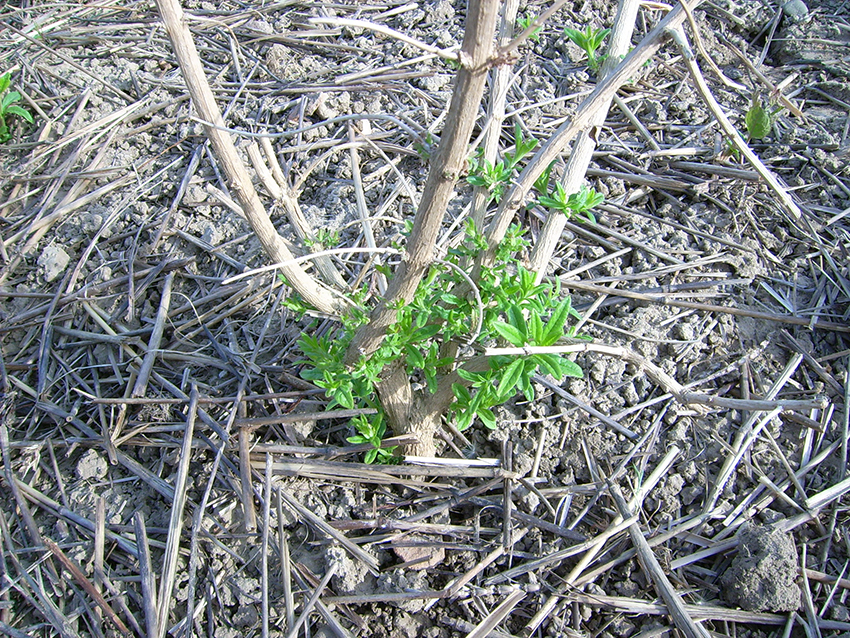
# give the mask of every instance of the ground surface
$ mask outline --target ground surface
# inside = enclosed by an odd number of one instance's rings
[[[495,433],[478,425],[440,450],[441,457],[467,459],[454,467],[365,467],[347,442],[348,421],[323,417],[324,396],[298,378],[296,339],[302,330],[331,331],[331,320],[300,320],[280,305],[289,292],[270,272],[223,284],[226,278],[268,263],[231,198],[185,92],[182,76],[153,4],[123,1],[80,4],[6,3],[0,33],[0,55],[37,123],[13,128],[14,138],[0,148],[0,333],[2,341],[3,470],[0,516],[0,633],[13,636],[155,635],[156,624],[180,636],[191,607],[197,634],[215,636],[286,635],[316,589],[322,594],[300,631],[310,636],[465,636],[490,618],[494,636],[662,636],[675,630],[609,494],[608,480],[632,499],[631,533],[642,534],[688,614],[717,636],[848,635],[850,536],[847,477],[850,207],[847,134],[850,121],[850,4],[835,0],[782,10],[773,2],[719,0],[696,11],[704,46],[725,75],[744,89],[724,87],[701,60],[715,97],[741,131],[754,91],[768,99],[777,85],[807,119],[780,110],[771,135],[752,146],[804,210],[798,220],[729,148],[672,46],[665,46],[619,94],[644,132],[614,106],[602,131],[588,181],[607,196],[596,225],[569,224],[549,271],[571,292],[594,342],[627,348],[715,404],[681,404],[635,359],[580,355],[585,379],[540,385],[533,404],[518,399],[501,409]],[[307,22],[317,16],[368,19],[443,48],[462,38],[463,6],[444,1],[424,4],[187,3],[193,36],[228,126],[249,133],[272,133],[271,145],[312,226],[337,232],[341,248],[367,245],[355,198],[361,191],[377,246],[390,245],[411,215],[428,167],[416,151],[440,133],[453,78],[451,67],[405,43],[359,28]],[[562,27],[610,26],[617,8],[611,2],[567,2],[535,43],[523,48],[509,93],[503,150],[515,123],[544,141],[595,86],[580,51],[561,36]],[[333,258],[344,280],[378,281],[361,254]],[[450,241],[470,199],[463,185],[447,219],[443,243]],[[634,43],[657,23],[664,11],[642,8]],[[535,236],[545,212],[534,208],[519,219]],[[281,234],[297,243],[287,220],[271,210]],[[500,466],[471,464],[476,459],[498,459]]]

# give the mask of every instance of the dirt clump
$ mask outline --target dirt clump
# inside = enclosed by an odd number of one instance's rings
[[[797,610],[800,604],[801,591],[796,582],[798,560],[793,538],[785,533],[767,526],[747,525],[739,534],[738,553],[721,578],[724,597],[728,602],[749,611],[769,611],[777,613]]]

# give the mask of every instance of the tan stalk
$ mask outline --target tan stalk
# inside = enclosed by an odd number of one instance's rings
[[[511,83],[512,67],[508,65],[502,65],[495,68],[491,73],[491,83],[488,108],[488,114],[489,126],[486,131],[483,144],[484,152],[483,156],[485,160],[495,163],[497,158],[502,127],[505,116],[505,104],[507,96],[507,91]],[[507,0],[503,7],[498,36],[499,47],[503,47],[510,43],[513,33],[513,27],[516,20],[519,4],[519,0]],[[476,187],[473,193],[473,200],[471,217],[477,229],[483,228],[486,211],[489,200],[489,194],[486,188]]]
[[[206,133],[213,146],[229,182],[229,187],[235,194],[248,221],[270,259],[275,263],[284,263],[280,268],[290,285],[311,305],[321,312],[338,315],[348,305],[342,298],[307,274],[299,265],[293,262],[293,256],[274,227],[253,185],[250,177],[229,134],[225,130],[225,124],[205,75],[202,64],[187,25],[187,21],[178,0],[157,0],[157,5],[180,66],[193,102],[202,120],[213,125],[205,125]]]
[[[493,42],[498,6],[497,0],[473,0],[469,6],[463,43],[459,55],[461,62],[439,148],[434,156],[409,240],[406,256],[399,265],[388,288],[385,301],[373,311],[369,323],[360,328],[353,338],[345,359],[346,364],[352,365],[363,355],[367,356],[377,349],[389,326],[395,321],[397,304],[410,302],[421,279],[434,259],[434,248],[447,206],[454,193],[456,183],[467,161],[468,145],[480,104],[493,51]]]

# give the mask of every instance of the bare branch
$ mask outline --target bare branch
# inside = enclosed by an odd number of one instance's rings
[[[157,4],[194,104],[202,119],[215,126],[205,126],[206,132],[222,164],[224,171],[251,226],[272,262],[286,262],[281,269],[288,282],[308,303],[321,311],[333,314],[342,310],[346,306],[344,301],[309,275],[300,267],[292,262],[293,256],[274,227],[260,199],[229,135],[220,129],[224,127],[224,121],[206,78],[198,53],[186,24],[186,19],[178,0],[157,0]]]

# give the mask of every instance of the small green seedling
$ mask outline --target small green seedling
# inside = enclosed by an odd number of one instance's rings
[[[30,123],[34,122],[32,115],[26,110],[15,103],[21,100],[21,94],[16,91],[11,91],[3,95],[7,90],[11,82],[10,74],[7,73],[0,77],[0,113],[0,143],[4,143],[12,137],[7,122],[7,118],[13,115],[18,116]]]
[[[422,140],[414,142],[413,147],[422,162],[427,164],[430,160],[435,144],[435,140],[431,132],[428,132]]]
[[[528,29],[534,22],[537,18],[537,16],[533,14],[526,14],[525,17],[521,17],[517,19],[517,31],[521,33]],[[537,27],[528,38],[535,42],[539,42],[539,35],[543,29],[539,27]]]
[[[487,189],[490,193],[489,200],[498,203],[507,188],[510,184],[514,174],[521,160],[537,146],[538,142],[535,138],[524,138],[521,128],[517,123],[514,130],[514,152],[508,152],[504,154],[504,159],[494,164],[487,160],[483,160],[480,153],[469,160],[470,166],[467,181],[471,185]]]
[[[742,155],[740,149],[736,146],[732,140],[727,138],[725,145],[725,152],[723,156],[733,159],[737,162],[742,162]]]
[[[359,434],[347,437],[347,441],[354,444],[372,444],[372,448],[365,453],[364,462],[370,464],[377,460],[381,463],[390,463],[394,461],[393,453],[396,446],[383,447],[383,438],[387,428],[384,422],[383,413],[379,413],[372,419],[362,416],[355,417],[351,423]]]
[[[594,72],[598,71],[603,58],[597,56],[597,51],[605,38],[612,30],[608,28],[595,30],[589,24],[584,32],[575,29],[565,28],[564,31],[565,36],[580,48],[585,51],[588,57],[588,67]]]
[[[316,230],[314,238],[305,240],[305,244],[311,247],[316,247],[327,248],[337,246],[340,241],[340,236],[338,232],[329,230],[325,228],[320,228]]]
[[[577,193],[568,194],[561,183],[557,183],[555,191],[548,195],[541,195],[538,200],[540,204],[554,212],[560,212],[571,218],[578,216],[583,216],[591,222],[596,224],[596,218],[590,210],[604,201],[604,196],[593,189],[582,186]]]
[[[745,123],[748,134],[748,140],[759,140],[765,137],[771,132],[774,120],[776,116],[781,110],[781,108],[771,109],[769,104],[765,105],[762,101],[761,96],[754,92],[751,99],[751,105],[745,117]]]

